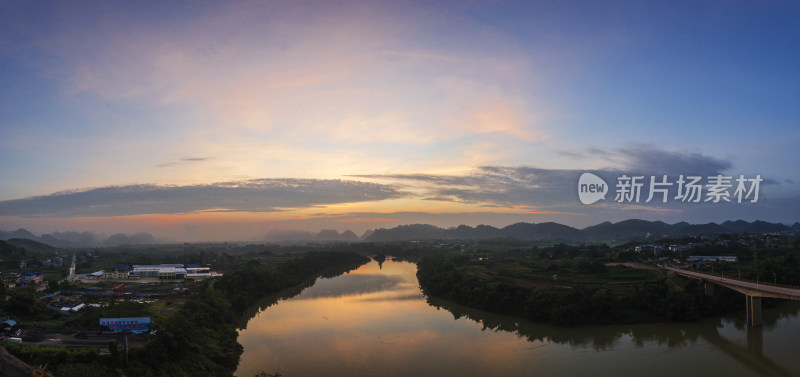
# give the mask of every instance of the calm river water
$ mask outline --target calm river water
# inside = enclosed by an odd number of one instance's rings
[[[371,262],[347,274],[330,279],[321,279],[298,295],[257,313],[240,332],[239,341],[245,348],[236,376],[251,377],[261,371],[281,373],[284,377],[309,376],[665,376],[679,377],[719,375],[730,376],[800,376],[800,305],[792,303],[764,312],[765,327],[749,330],[744,323],[744,295],[741,316],[680,323],[561,328],[478,311],[444,301],[433,300],[429,305],[418,286],[415,263],[387,261],[381,265]]]

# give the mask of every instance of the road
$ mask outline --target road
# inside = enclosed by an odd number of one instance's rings
[[[73,254],[69,275],[68,277],[61,281],[63,281],[70,282],[74,280],[75,276],[76,266],[76,256],[77,255]]]

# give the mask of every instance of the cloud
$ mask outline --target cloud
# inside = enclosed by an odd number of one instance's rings
[[[617,150],[615,154],[621,161],[623,168],[633,173],[701,175],[716,175],[728,170],[732,167],[731,162],[698,153],[689,153],[664,150],[649,144],[636,144],[625,148]]]
[[[669,175],[668,182],[674,182],[679,175],[698,175],[702,177],[714,176],[723,173],[739,176],[728,171],[733,167],[731,163],[715,157],[691,152],[667,151],[651,145],[638,144],[622,149],[608,151],[598,149],[590,150],[590,154],[603,156],[608,160],[616,163],[606,168],[590,170],[604,179],[611,187],[602,205],[587,207],[580,205],[577,196],[577,182],[580,175],[589,170],[575,169],[548,169],[525,166],[510,167],[504,166],[482,166],[466,174],[454,175],[419,174],[367,175],[352,176],[357,178],[386,180],[415,193],[425,200],[475,204],[488,208],[506,208],[519,211],[526,210],[532,212],[584,213],[588,211],[612,211],[622,209],[646,212],[672,212],[683,207],[672,199],[676,194],[676,186],[672,187],[667,204],[661,203],[661,194],[656,193],[650,204],[633,206],[637,203],[618,203],[614,201],[617,180],[622,174],[645,176],[639,202],[643,204],[649,195],[649,176]],[[776,183],[773,179],[765,178],[761,188],[762,199],[764,194],[763,186]],[[584,155],[579,151],[566,154]],[[564,155],[564,151],[557,151],[558,154]],[[734,186],[730,191],[733,196]]]
[[[402,220],[396,219],[385,218],[377,217],[366,218],[360,217],[355,218],[341,219],[336,221],[344,223],[371,223],[394,222],[399,222]]]
[[[7,216],[46,217],[111,216],[147,214],[169,214],[199,212],[274,212],[300,208],[311,208],[335,204],[352,203],[401,198],[475,205],[479,207],[530,213],[550,213],[573,214],[586,212],[587,208],[580,206],[577,200],[576,187],[577,178],[585,170],[571,169],[548,169],[526,166],[481,166],[463,174],[364,174],[347,176],[378,183],[334,180],[302,179],[264,179],[225,182],[203,185],[162,186],[146,185],[109,186],[13,200],[0,201],[0,214]],[[716,175],[721,171],[730,168],[730,164],[713,156],[667,151],[652,147],[639,145],[627,149],[604,153],[623,161],[621,167],[592,170],[613,186],[617,177],[624,173],[649,174],[656,175],[666,171],[675,176],[682,174]],[[609,206],[597,206],[589,211],[609,210],[626,205],[613,202],[614,192],[613,187],[605,201]],[[185,157],[170,163],[199,163],[209,160],[209,157]],[[351,222],[376,222],[394,217],[364,216],[363,219],[345,220]],[[656,211],[663,207],[676,204],[652,203],[637,209]],[[647,197],[646,186],[641,195],[643,201]],[[765,177],[764,185],[776,182]]]
[[[445,45],[419,37],[424,30],[446,39],[451,31],[438,35],[441,24],[379,6],[355,3],[332,6],[293,4],[278,8],[245,2],[232,2],[222,6],[196,6],[191,13],[167,4],[153,6],[159,14],[172,14],[176,19],[149,18],[137,7],[108,7],[105,12],[76,10],[71,7],[55,7],[63,22],[37,33],[37,43],[25,48],[58,57],[60,64],[40,67],[61,84],[65,93],[97,96],[109,102],[142,103],[156,109],[180,105],[182,111],[196,112],[198,118],[211,119],[220,129],[277,133],[302,140],[312,135],[341,142],[374,141],[377,135],[410,144],[427,143],[477,134],[498,133],[529,140],[539,138],[539,131],[531,128],[540,119],[535,104],[520,100],[534,74],[525,57],[505,36],[474,31],[469,25],[455,24],[478,45],[491,47],[491,54],[468,45]],[[98,28],[85,28],[87,18],[100,24]],[[435,7],[421,7],[415,13],[433,11]]]
[[[527,166],[481,166],[460,174],[409,173],[405,174],[361,174],[345,176],[357,181],[309,179],[263,179],[222,182],[212,184],[171,186],[145,185],[111,186],[19,199],[0,201],[0,216],[45,217],[87,217],[214,212],[284,212],[299,219],[313,218],[322,221],[356,224],[405,221],[397,212],[400,208],[418,213],[479,212],[484,210],[499,214],[536,215],[587,216],[606,219],[619,218],[621,209],[635,217],[666,216],[694,218],[722,211],[723,205],[691,204],[674,200],[676,185],[670,188],[667,203],[662,203],[660,194],[654,195],[654,201],[645,204],[649,191],[649,175],[669,174],[669,181],[674,182],[679,174],[695,174],[706,177],[721,173],[738,176],[739,172],[731,171],[731,164],[713,156],[663,150],[653,147],[638,145],[623,150],[601,151],[621,163],[606,168],[589,170],[604,179],[611,187],[605,200],[593,206],[582,206],[577,197],[577,182],[584,169],[549,169]],[[614,200],[617,180],[623,174],[645,175],[639,203],[619,203]],[[770,190],[778,181],[763,176],[758,205],[762,212],[770,198]],[[199,163],[209,158],[203,157],[186,157],[174,163]],[[307,210],[331,205],[341,205],[333,212]],[[733,211],[750,212],[755,207],[740,204]],[[397,199],[377,205],[356,203],[370,202]]]
[[[57,193],[49,195],[12,200],[0,201],[0,214],[6,216],[49,217],[120,216],[146,214],[169,214],[199,212],[269,212],[331,204],[373,201],[401,197],[400,193],[390,186],[372,183],[337,180],[297,179],[257,179],[242,181],[223,182],[205,185],[175,186],[141,185],[113,186]]]
[[[572,187],[577,180],[578,172],[569,170],[544,169],[529,167],[483,166],[466,175],[401,174],[391,175],[356,175],[351,177],[378,179],[405,182],[409,187],[422,190],[423,199],[432,200],[488,204],[493,206],[510,207],[521,205],[529,205],[548,206],[565,201],[565,187]]]
[[[556,153],[562,156],[567,157],[573,159],[585,159],[587,156],[581,153],[576,152],[572,151],[561,150],[557,150]]]
[[[593,155],[600,156],[606,158],[612,157],[612,153],[598,148],[589,148],[587,152],[588,152],[589,155]]]
[[[528,94],[545,91],[540,72],[514,37],[475,26],[485,20],[448,7],[447,17],[440,18],[441,5],[424,3],[414,7],[363,2],[330,5],[293,3],[280,6],[236,0],[222,5],[193,5],[190,12],[178,3],[159,3],[147,7],[99,5],[86,10],[55,3],[46,13],[57,15],[57,22],[40,25],[28,17],[16,17],[30,34],[31,42],[17,45],[23,52],[10,57],[48,83],[47,92],[60,107],[74,109],[60,130],[76,136],[68,140],[44,126],[11,134],[9,143],[18,146],[23,135],[41,148],[55,148],[59,159],[26,158],[26,171],[73,171],[55,187],[100,186],[129,182],[180,183],[205,183],[245,177],[294,177],[335,178],[347,173],[376,171],[390,165],[393,171],[419,171],[437,163],[439,167],[472,166],[519,157],[523,151],[508,146],[513,142],[537,142],[549,135],[545,124],[559,110]],[[111,168],[131,178],[107,177]],[[198,151],[213,156],[213,160],[199,160]],[[38,184],[36,194],[55,191]],[[30,123],[52,124],[36,117]],[[21,191],[5,198],[28,195]],[[28,179],[27,187],[37,187]]]
[[[726,160],[696,152],[677,151],[665,150],[656,145],[645,143],[631,143],[624,147],[612,149],[605,149],[594,147],[583,150],[556,150],[555,154],[576,160],[593,160],[601,166],[605,165],[605,170],[617,170],[624,171],[629,174],[678,175],[714,175],[724,173],[732,168],[732,163]]]
[[[177,165],[181,163],[193,163],[204,162],[209,160],[212,158],[206,157],[185,157],[187,158],[182,158],[178,161],[169,161],[157,164],[156,167],[168,167]]]

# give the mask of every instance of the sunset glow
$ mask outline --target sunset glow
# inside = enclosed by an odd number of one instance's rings
[[[178,241],[263,240],[265,233],[280,229],[316,232],[324,228],[361,234],[370,229],[418,223],[448,226],[552,221],[578,227],[631,218],[700,223],[740,219],[794,223],[800,212],[800,106],[799,4],[792,2],[776,4],[703,2],[678,6],[637,2],[359,2],[330,3],[309,1],[113,2],[0,1],[0,230],[125,232],[148,232],[160,239]],[[576,184],[579,173],[590,170],[610,173],[763,175],[762,200],[751,205],[620,204],[611,200],[587,207],[577,201]]]

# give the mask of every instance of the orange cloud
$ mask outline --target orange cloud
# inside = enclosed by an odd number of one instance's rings
[[[351,219],[345,219],[337,220],[338,222],[347,223],[368,223],[389,222],[398,222],[402,220],[383,218],[353,218]]]

